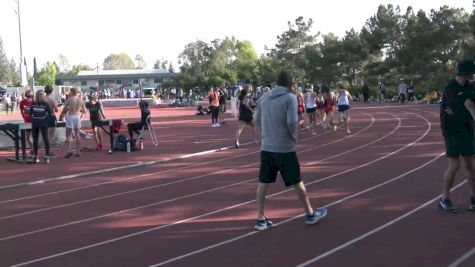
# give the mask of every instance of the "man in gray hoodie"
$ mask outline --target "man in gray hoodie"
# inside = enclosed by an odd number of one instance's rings
[[[256,113],[256,123],[261,130],[262,141],[261,148],[261,160],[259,178],[259,183],[257,191],[258,214],[255,229],[258,230],[264,230],[272,226],[272,222],[264,216],[264,203],[268,184],[275,182],[278,172],[280,172],[286,186],[293,186],[297,195],[302,203],[306,214],[306,223],[311,225],[316,223],[327,214],[326,208],[321,208],[314,210],[311,205],[304,184],[301,179],[300,174],[300,167],[296,152],[295,146],[298,138],[299,129],[297,107],[297,97],[292,93],[293,77],[287,72],[283,71],[278,75],[277,85],[274,89],[264,95],[260,98]]]

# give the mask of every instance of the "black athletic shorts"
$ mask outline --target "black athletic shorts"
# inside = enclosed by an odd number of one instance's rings
[[[448,157],[471,156],[475,155],[474,140],[473,136],[467,135],[457,135],[455,136],[444,136],[444,140],[447,158]]]
[[[350,109],[349,105],[338,105],[338,111],[340,112],[344,112]]]
[[[316,111],[316,108],[306,108],[306,112],[308,113],[312,113]]]
[[[259,182],[264,183],[274,183],[276,180],[277,174],[279,170],[286,186],[291,186],[301,182],[300,171],[300,166],[298,161],[296,152],[281,153],[277,153],[265,151],[261,151],[261,160],[259,176]]]

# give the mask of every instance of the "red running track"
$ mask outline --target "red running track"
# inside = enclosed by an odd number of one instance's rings
[[[360,105],[352,110],[352,135],[346,135],[344,131],[322,132],[316,137],[303,132],[297,150],[308,192],[315,207],[326,205],[329,209],[329,216],[315,226],[305,226],[300,207],[293,190],[285,188],[281,181],[270,187],[265,213],[277,223],[274,228],[261,232],[252,231],[255,217],[255,194],[259,155],[258,146],[250,146],[167,163],[6,190],[0,196],[0,266],[293,266],[449,266],[475,266],[475,239],[471,238],[475,214],[463,211],[456,215],[440,212],[436,207],[436,200],[440,193],[442,173],[446,166],[436,107],[423,105],[394,106]],[[467,205],[469,193],[462,179],[458,179],[452,198],[461,207]],[[209,132],[209,127],[205,124],[193,130],[198,134]]]

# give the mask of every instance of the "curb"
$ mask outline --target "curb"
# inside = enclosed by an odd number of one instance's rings
[[[139,167],[153,165],[163,163],[204,155],[227,150],[234,149],[234,146],[227,146],[220,148],[214,149],[193,153],[189,154],[185,154],[180,156],[159,160],[144,162],[137,163],[125,166],[109,168],[101,170],[91,171],[68,175],[61,176],[57,177],[38,180],[34,181],[15,184],[0,186],[0,190],[12,189],[16,188],[29,186],[34,185],[47,183],[57,181],[66,180],[80,177],[93,175],[96,174],[100,174]],[[242,143],[241,146],[245,146],[260,143],[260,141],[256,141],[252,142]]]

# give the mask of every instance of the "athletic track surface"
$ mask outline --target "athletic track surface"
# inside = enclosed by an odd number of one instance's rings
[[[305,225],[301,206],[292,188],[285,188],[281,180],[270,186],[266,203],[266,215],[276,223],[272,229],[260,232],[253,231],[256,213],[255,195],[259,162],[259,144],[253,144],[216,151],[211,150],[233,145],[236,122],[228,113],[227,124],[220,128],[210,128],[209,116],[193,117],[194,109],[178,108],[153,109],[154,124],[160,141],[159,148],[151,147],[146,139],[145,150],[131,153],[119,152],[109,155],[104,152],[84,152],[80,158],[64,159],[65,148],[54,148],[60,156],[48,164],[29,165],[7,162],[5,158],[12,155],[12,151],[0,151],[0,266],[261,266],[475,266],[475,213],[466,212],[469,194],[463,171],[458,176],[451,197],[461,212],[455,215],[440,211],[436,205],[441,193],[442,175],[447,165],[439,126],[438,107],[434,105],[357,104],[352,105],[351,136],[340,130],[333,132],[320,129],[316,137],[302,130],[297,149],[304,181],[314,207],[325,206],[329,208],[328,216],[314,227]],[[137,109],[105,110],[109,118],[123,118],[131,122],[140,116]],[[245,129],[240,143],[252,141],[250,130]],[[163,160],[204,151],[208,152],[170,161]]]

